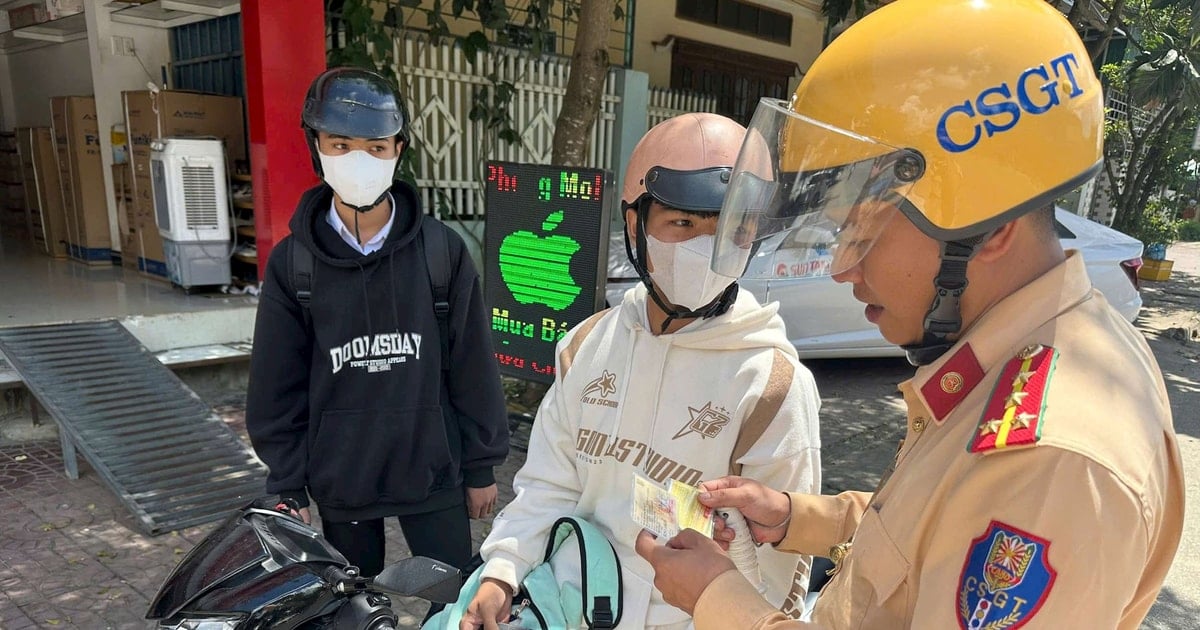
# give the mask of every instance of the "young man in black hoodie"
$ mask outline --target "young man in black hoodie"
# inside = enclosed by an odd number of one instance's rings
[[[508,448],[505,402],[490,340],[478,276],[460,236],[435,219],[424,216],[414,188],[394,179],[396,164],[407,143],[407,114],[397,91],[381,76],[361,69],[337,68],[317,76],[309,90],[301,117],[314,167],[324,182],[304,194],[289,225],[291,233],[271,251],[258,307],[247,403],[247,428],[257,454],[270,467],[266,491],[297,502],[299,516],[309,522],[309,495],[318,503],[325,537],[368,577],[380,573],[384,559],[384,517],[397,516],[412,552],[463,567],[471,558],[469,519],[490,515],[497,495],[492,467],[504,461]],[[443,350],[426,249],[449,267],[446,358]]]

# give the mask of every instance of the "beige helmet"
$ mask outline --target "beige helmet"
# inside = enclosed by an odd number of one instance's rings
[[[668,119],[649,130],[633,150],[625,175],[622,197],[623,207],[636,206],[643,195],[648,194],[662,204],[681,210],[719,212],[729,179],[746,131],[740,124],[726,117],[709,113],[690,113]]]
[[[634,210],[636,238],[632,239],[629,228],[625,230],[627,255],[649,292],[649,297],[668,315],[663,331],[673,319],[714,317],[728,310],[737,294],[736,276],[727,277],[728,282],[719,296],[708,304],[696,308],[670,304],[653,283],[647,263],[646,221],[652,200],[676,210],[715,215],[720,211],[746,131],[744,127],[727,117],[708,113],[690,113],[671,118],[653,127],[634,148],[626,171],[622,195],[622,210]]]

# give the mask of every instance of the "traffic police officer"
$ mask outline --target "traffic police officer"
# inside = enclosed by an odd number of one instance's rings
[[[930,628],[1003,629],[1029,624],[1038,627],[1137,628],[1154,602],[1181,538],[1184,496],[1180,459],[1162,375],[1143,337],[1091,287],[1080,255],[1063,251],[1054,228],[1053,200],[1096,175],[1102,158],[1103,99],[1086,49],[1063,16],[1042,0],[898,0],[857,22],[818,57],[789,102],[763,100],[751,124],[738,164],[762,159],[746,153],[767,150],[776,167],[773,182],[735,171],[721,216],[714,266],[740,264],[731,236],[739,225],[756,224],[758,238],[802,228],[833,235],[830,243],[833,279],[851,284],[869,319],[918,366],[915,377],[901,385],[909,426],[895,463],[874,494],[850,492],[835,496],[785,494],[736,477],[705,483],[709,507],[737,506],[752,523],[756,539],[799,553],[833,557],[841,562],[813,608],[810,622],[789,620],[764,602],[711,541],[689,530],[664,545],[643,532],[637,550],[656,567],[656,583],[667,601],[693,613],[696,628]]]

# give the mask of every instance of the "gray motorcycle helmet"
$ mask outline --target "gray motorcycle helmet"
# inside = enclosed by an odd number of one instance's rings
[[[301,119],[314,169],[319,178],[324,176],[317,153],[316,144],[318,132],[368,139],[395,137],[404,144],[402,151],[406,149],[409,141],[408,126],[410,121],[407,110],[397,89],[384,77],[374,72],[359,68],[341,67],[327,70],[313,80],[306,95]]]

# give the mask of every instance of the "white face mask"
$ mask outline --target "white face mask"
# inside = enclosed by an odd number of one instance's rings
[[[338,195],[344,203],[356,207],[371,206],[392,186],[398,156],[388,159],[375,158],[363,150],[355,150],[339,156],[329,156],[317,150],[324,175],[324,179]]]
[[[714,242],[714,235],[702,235],[682,242],[670,243],[663,242],[646,233],[646,241],[650,263],[654,270],[649,273],[669,303],[692,310],[706,306],[719,296],[735,279],[718,274],[710,268]]]

